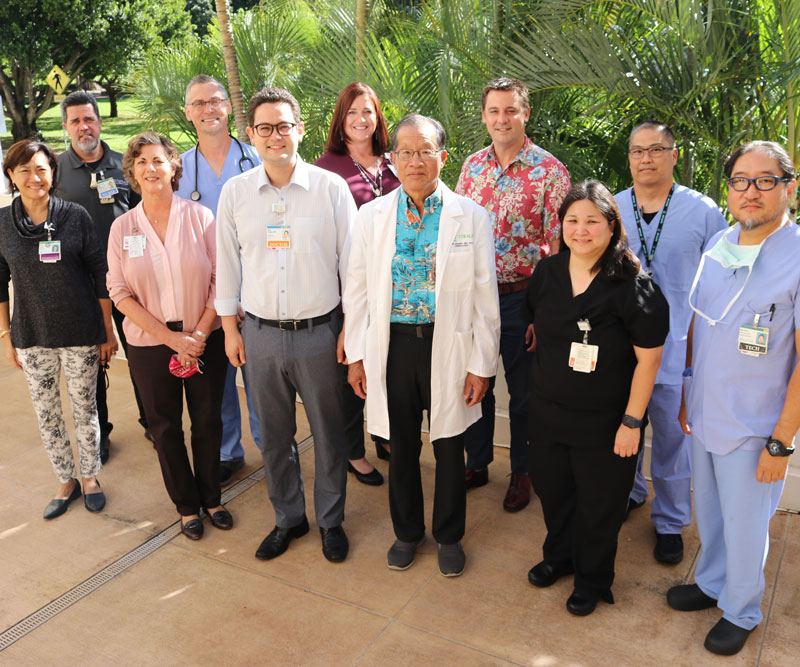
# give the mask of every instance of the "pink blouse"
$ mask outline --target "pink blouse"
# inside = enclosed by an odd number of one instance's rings
[[[183,320],[183,331],[193,332],[206,307],[214,310],[216,261],[215,221],[212,212],[203,206],[174,195],[164,244],[144,214],[142,202],[116,219],[111,227],[108,246],[108,266],[107,285],[110,297],[116,305],[127,297],[132,297],[153,316],[162,322]],[[123,323],[123,330],[129,343],[136,346],[153,346],[163,344],[159,340],[147,333],[126,317]],[[139,240],[133,237],[146,236],[144,251],[139,255]],[[222,324],[217,317],[211,330],[219,328]]]

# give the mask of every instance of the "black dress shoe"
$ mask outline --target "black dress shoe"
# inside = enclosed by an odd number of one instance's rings
[[[106,498],[102,490],[97,492],[84,494],[84,503],[87,510],[95,513],[100,512],[105,506],[106,502]],[[100,486],[98,481],[98,488]]]
[[[255,554],[256,558],[263,560],[273,559],[286,551],[292,539],[301,537],[309,532],[309,525],[306,517],[304,516],[300,524],[293,527],[283,528],[276,526],[262,542]]]
[[[679,563],[683,559],[684,551],[682,536],[679,534],[664,534],[656,532],[656,545],[654,548],[654,558],[660,563],[672,565]]]
[[[188,538],[195,541],[200,539],[203,535],[204,531],[203,525],[201,519],[192,519],[185,523],[181,520],[181,532]]]
[[[212,525],[217,528],[223,530],[230,530],[233,526],[233,519],[231,514],[224,508],[214,513],[208,512]]]
[[[571,563],[550,563],[543,561],[531,568],[528,574],[528,579],[531,584],[537,587],[548,587],[555,583],[561,577],[574,573],[574,569]]]
[[[70,503],[81,495],[81,488],[79,482],[75,479],[75,484],[72,491],[67,499],[53,499],[49,502],[44,511],[43,516],[44,519],[53,519],[65,513]]]
[[[372,486],[379,486],[384,483],[384,479],[382,475],[378,470],[373,468],[372,472],[366,473],[360,473],[348,460],[348,472],[353,473],[358,481],[364,484]]]
[[[706,649],[713,653],[721,655],[733,655],[737,653],[742,649],[748,638],[752,630],[747,630],[738,626],[722,617],[719,622],[709,631],[705,640],[704,645]]]
[[[676,585],[667,591],[667,601],[670,607],[679,611],[697,611],[710,608],[717,606],[717,600],[705,594],[697,584]]]
[[[602,592],[596,591],[582,591],[575,589],[572,594],[567,600],[566,605],[567,610],[571,613],[578,616],[585,616],[591,614],[596,607],[598,600],[602,599],[610,604],[614,604],[613,596],[610,590]]]
[[[480,487],[488,483],[488,468],[479,471],[467,468],[465,470],[465,485],[467,490]]]
[[[324,528],[320,527],[320,531],[322,540],[322,550],[326,559],[332,562],[340,562],[344,561],[348,554],[349,548],[349,541],[344,531],[340,525],[332,528]]]
[[[381,438],[380,440],[374,440],[375,447],[378,458],[382,460],[390,460],[391,456],[389,451],[384,447],[384,442]]]
[[[237,458],[226,461],[220,461],[219,471],[220,469],[220,486],[226,486],[232,482],[233,474],[244,466],[244,458]]]
[[[100,445],[99,444],[100,454],[100,460],[103,465],[108,461],[109,457],[109,453],[110,441],[108,436],[101,436]]]

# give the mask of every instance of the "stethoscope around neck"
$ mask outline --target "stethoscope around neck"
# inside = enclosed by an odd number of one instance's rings
[[[194,160],[195,176],[194,190],[190,194],[191,200],[196,202],[200,200],[202,196],[198,189],[198,162],[199,144],[197,144],[195,148]],[[248,156],[245,153],[242,145],[238,139],[229,135],[232,140],[235,141],[239,148],[241,153],[241,157],[238,161],[238,165],[240,172],[244,173],[246,170],[242,163],[249,162],[251,165],[246,169],[251,169],[256,166],[253,160]]]

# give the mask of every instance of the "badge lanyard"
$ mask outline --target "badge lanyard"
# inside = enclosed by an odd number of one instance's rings
[[[631,193],[634,215],[637,228],[638,234],[648,269],[649,269],[655,254],[665,220],[668,208],[675,189],[675,184],[673,183],[663,207],[662,211],[653,241],[652,248],[648,251],[641,223],[638,204],[636,198],[633,187]]]

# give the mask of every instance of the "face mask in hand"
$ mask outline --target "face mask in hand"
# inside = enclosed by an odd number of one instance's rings
[[[173,354],[169,363],[169,371],[175,376],[184,379],[190,377],[198,372],[202,374],[202,369],[203,362],[199,359],[193,364],[189,366],[183,366],[178,359],[177,355]]]

